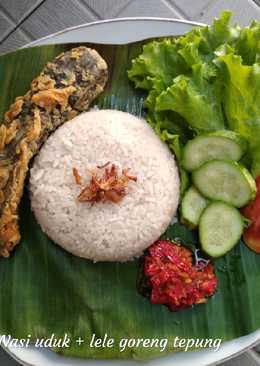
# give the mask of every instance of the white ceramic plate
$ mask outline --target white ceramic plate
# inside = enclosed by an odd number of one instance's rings
[[[26,47],[46,44],[90,42],[108,44],[123,44],[153,37],[179,35],[191,30],[191,28],[202,24],[182,20],[155,18],[122,18],[124,19],[109,20],[91,23],[75,27],[69,28],[65,30],[30,43]],[[236,354],[238,354],[251,347],[260,340],[260,330],[247,336],[228,342],[223,343],[218,352],[209,349],[201,351],[184,353],[182,352],[151,361],[145,364],[147,366],[173,366],[186,366],[191,364],[194,366],[204,366],[217,363]],[[82,360],[71,358],[66,358],[46,350],[40,351],[34,348],[23,349],[11,348],[6,350],[13,358],[24,365],[43,366],[58,366],[58,365],[71,366],[139,366],[143,364],[133,361],[124,361],[120,360],[116,361]]]

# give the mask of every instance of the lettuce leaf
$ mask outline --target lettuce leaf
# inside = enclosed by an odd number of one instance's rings
[[[145,45],[142,54],[132,61],[132,66],[128,73],[130,79],[134,82],[136,87],[146,89],[148,94],[145,104],[147,111],[147,119],[158,134],[176,154],[176,147],[171,137],[177,135],[181,142],[180,146],[188,139],[197,134],[227,128],[235,131],[248,140],[249,151],[244,161],[255,176],[260,175],[260,31],[260,22],[252,22],[250,26],[242,29],[238,26],[230,24],[231,12],[223,12],[219,18],[214,20],[211,26],[198,27],[178,38],[153,41]]]
[[[174,153],[179,166],[180,180],[180,192],[181,196],[183,196],[190,184],[189,180],[189,176],[187,172],[181,167],[182,153],[182,147],[183,149],[182,143],[180,140],[180,136],[175,134],[175,135],[169,133],[165,130],[161,132],[160,136],[162,140],[163,141],[168,144],[169,147],[173,152]]]
[[[204,131],[224,128],[224,124],[219,97],[219,86],[217,82],[211,79],[216,76],[216,67],[212,61],[215,57],[214,52],[224,42],[235,43],[240,29],[236,26],[232,28],[229,24],[231,12],[223,12],[220,18],[215,20],[211,26],[196,28],[182,37],[149,42],[143,48],[142,54],[132,61],[132,66],[128,72],[129,79],[133,81],[137,88],[147,89],[148,93],[145,105],[147,109],[147,119],[159,135],[165,130],[172,134],[179,134],[184,141],[192,135],[191,128],[197,131]],[[176,94],[181,101],[183,96],[187,97],[189,106],[188,111],[184,101],[171,103]],[[213,98],[215,93],[218,98]]]
[[[174,40],[165,39],[162,41],[154,41],[147,44],[143,47],[143,53],[133,60],[131,69],[128,72],[128,77],[134,82],[136,87],[150,90],[153,86],[154,82],[159,80],[166,87],[171,84],[173,78],[179,74],[187,72],[188,68],[182,57],[178,53],[178,46],[174,42]]]
[[[183,57],[189,66],[192,67],[195,63],[202,62],[209,62],[214,59],[215,55],[214,54],[215,50],[219,48],[223,44],[235,45],[239,37],[241,31],[240,27],[236,25],[232,26],[230,24],[230,20],[232,13],[228,11],[224,11],[219,18],[214,20],[211,26],[208,26],[195,28],[191,31],[178,39],[177,39],[176,43],[178,44],[179,52]]]
[[[234,54],[229,54],[218,57],[216,63],[222,68],[223,74],[223,80],[224,94],[223,101],[224,109],[227,119],[228,127],[242,136],[246,138],[249,144],[252,161],[251,171],[256,177],[260,172],[260,66],[255,62],[252,66],[244,65],[242,63],[242,57]]]
[[[240,55],[242,58],[243,64],[249,65],[253,65],[254,63],[259,62],[260,56],[260,22],[253,21],[250,26],[242,29],[239,36],[234,45],[235,49],[235,54]]]
[[[235,26],[230,25],[230,21],[232,14],[230,11],[224,11],[219,18],[214,20],[211,26],[207,26],[203,28],[199,28],[198,32],[199,32],[201,38],[200,49],[203,54],[206,55],[207,60],[214,58],[214,52],[217,48],[223,44],[228,44],[232,45],[236,43],[237,39],[239,38],[241,29],[238,25],[233,25]]]
[[[174,79],[173,84],[159,95],[156,100],[156,111],[172,110],[180,114],[187,122],[191,127],[199,133],[202,132],[224,129],[225,127],[221,104],[221,84],[212,71],[212,69],[207,67],[207,64],[197,64],[193,66],[193,73],[191,77],[181,75]]]

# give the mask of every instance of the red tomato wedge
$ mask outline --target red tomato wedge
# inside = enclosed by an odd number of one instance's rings
[[[257,253],[260,253],[260,177],[259,175],[256,179],[257,191],[256,197],[254,201],[253,201],[248,205],[241,209],[241,213],[247,218],[252,221],[251,225],[244,231],[243,239],[248,247]]]

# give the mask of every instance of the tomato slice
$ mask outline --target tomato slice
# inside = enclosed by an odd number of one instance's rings
[[[259,175],[256,179],[257,191],[256,197],[254,201],[253,201],[248,205],[242,209],[241,208],[241,213],[247,218],[252,221],[251,225],[244,231],[243,238],[247,246],[251,249],[257,253],[260,253],[260,177]]]
[[[243,237],[244,240],[247,246],[255,252],[260,254],[260,220],[256,220],[258,221],[252,223],[245,231]]]

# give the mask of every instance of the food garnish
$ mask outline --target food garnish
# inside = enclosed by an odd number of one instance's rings
[[[199,223],[199,237],[202,250],[209,256],[213,258],[217,258],[223,256],[235,246],[239,241],[243,233],[244,225],[243,219],[238,209],[224,202],[218,201],[210,203],[204,210],[201,215]]]
[[[211,200],[218,201],[223,201],[235,207],[241,208],[254,199],[256,192],[256,186],[255,181],[247,169],[242,165],[236,162],[219,160],[212,160],[204,164],[192,173],[192,181],[196,188],[206,197]]]
[[[161,137],[178,156],[176,152],[181,144],[194,136],[225,129],[233,131],[245,138],[249,146],[246,166],[255,178],[260,174],[260,98],[259,87],[260,75],[258,42],[259,44],[259,23],[254,22],[249,26],[244,28],[230,24],[231,12],[226,11],[221,14],[220,19],[215,19],[212,25],[196,28],[180,37],[153,41],[144,45],[142,53],[132,61],[132,65],[128,73],[129,78],[134,82],[135,86],[147,90],[147,97],[145,103],[147,110],[148,120]]]
[[[257,253],[260,253],[260,176],[256,177],[257,192],[255,200],[241,210],[242,214],[248,219],[251,221],[249,227],[245,229],[243,236],[243,238],[247,246],[251,249]]]
[[[185,198],[185,208],[188,208],[188,219],[192,213],[192,226],[188,220],[184,221],[190,229],[198,226],[200,232],[205,232],[205,224],[201,225],[201,218],[204,212],[200,205],[206,205],[204,198],[216,203],[222,201],[226,212],[230,210],[234,213],[230,229],[234,231],[230,238],[226,237],[221,248],[215,250],[204,236],[202,245],[207,253],[214,256],[223,255],[237,243],[241,236],[241,221],[237,209],[249,204],[255,197],[256,191],[255,178],[260,176],[260,101],[259,85],[260,75],[258,42],[259,44],[259,22],[252,22],[250,26],[244,28],[230,24],[231,12],[226,11],[209,26],[196,28],[180,37],[153,41],[144,45],[141,54],[133,60],[128,75],[137,88],[144,89],[147,93],[145,104],[149,123],[175,154],[180,167],[182,199]],[[260,252],[260,244],[258,249],[258,242],[260,223],[259,219],[254,219],[250,227],[245,230],[244,238],[248,245]],[[188,195],[188,202],[185,193],[193,184],[201,196]],[[207,211],[213,221],[218,205]],[[192,209],[191,200],[196,204],[196,218]],[[219,230],[229,232],[226,226]],[[191,177],[192,185],[188,182],[187,177]]]
[[[209,203],[209,200],[204,197],[194,186],[191,186],[186,192],[182,199],[180,207],[181,221],[184,224],[189,228],[192,229],[196,228],[199,224],[200,218],[202,213],[205,209]]]
[[[198,227],[200,243],[202,250],[208,255],[215,258],[225,255],[229,251],[237,244],[242,236],[245,226],[245,222],[237,208],[241,208],[253,200],[256,194],[256,184],[254,179],[244,165],[238,162],[244,155],[247,145],[245,139],[232,131],[216,131],[216,132],[195,137],[187,142],[183,149],[182,160],[182,164],[186,170],[191,174],[192,181],[196,189],[192,186],[188,189],[182,199],[181,206],[181,218],[183,223],[191,229]],[[256,238],[255,228],[257,228],[255,223],[243,237],[251,235],[251,241]]]
[[[75,183],[78,185],[81,185],[82,183],[82,178],[77,169],[75,168],[73,168],[73,175],[75,179]]]
[[[104,169],[102,175],[99,175],[97,171],[90,171],[91,177],[90,181],[87,185],[83,187],[78,197],[78,202],[89,202],[93,204],[99,202],[107,202],[118,203],[126,196],[127,192],[127,188],[130,180],[131,181],[137,182],[137,177],[129,174],[130,169],[122,169],[121,175],[118,171],[118,169],[115,164],[110,164],[112,163],[108,162],[101,166],[97,166],[98,169]],[[82,185],[82,181],[81,176],[76,168],[73,168],[73,173],[75,180],[76,184]]]
[[[145,281],[146,294],[149,298],[152,304],[159,304],[166,305],[172,311],[178,311],[196,304],[206,303],[208,297],[212,296],[216,290],[218,282],[214,272],[214,268],[210,261],[200,260],[194,263],[192,251],[176,242],[172,242],[168,240],[159,240],[149,247],[147,253],[144,258],[143,269],[143,273]]]
[[[183,149],[182,157],[182,161],[181,163],[185,170],[189,172],[193,171],[201,167],[203,164],[212,160],[223,160],[240,161],[246,152],[248,147],[246,140],[236,133],[232,131],[226,130],[221,130],[210,133],[197,136],[191,140],[187,142]]]
[[[26,176],[30,160],[39,150],[42,144],[55,129],[81,112],[87,110],[90,104],[103,90],[108,76],[106,63],[95,50],[84,47],[79,47],[63,53],[47,64],[41,73],[31,84],[31,88],[23,97],[18,97],[5,114],[4,120],[0,128],[0,148],[1,152],[0,177],[0,256],[7,257],[20,240],[20,235],[18,223],[18,208],[22,195]]]

